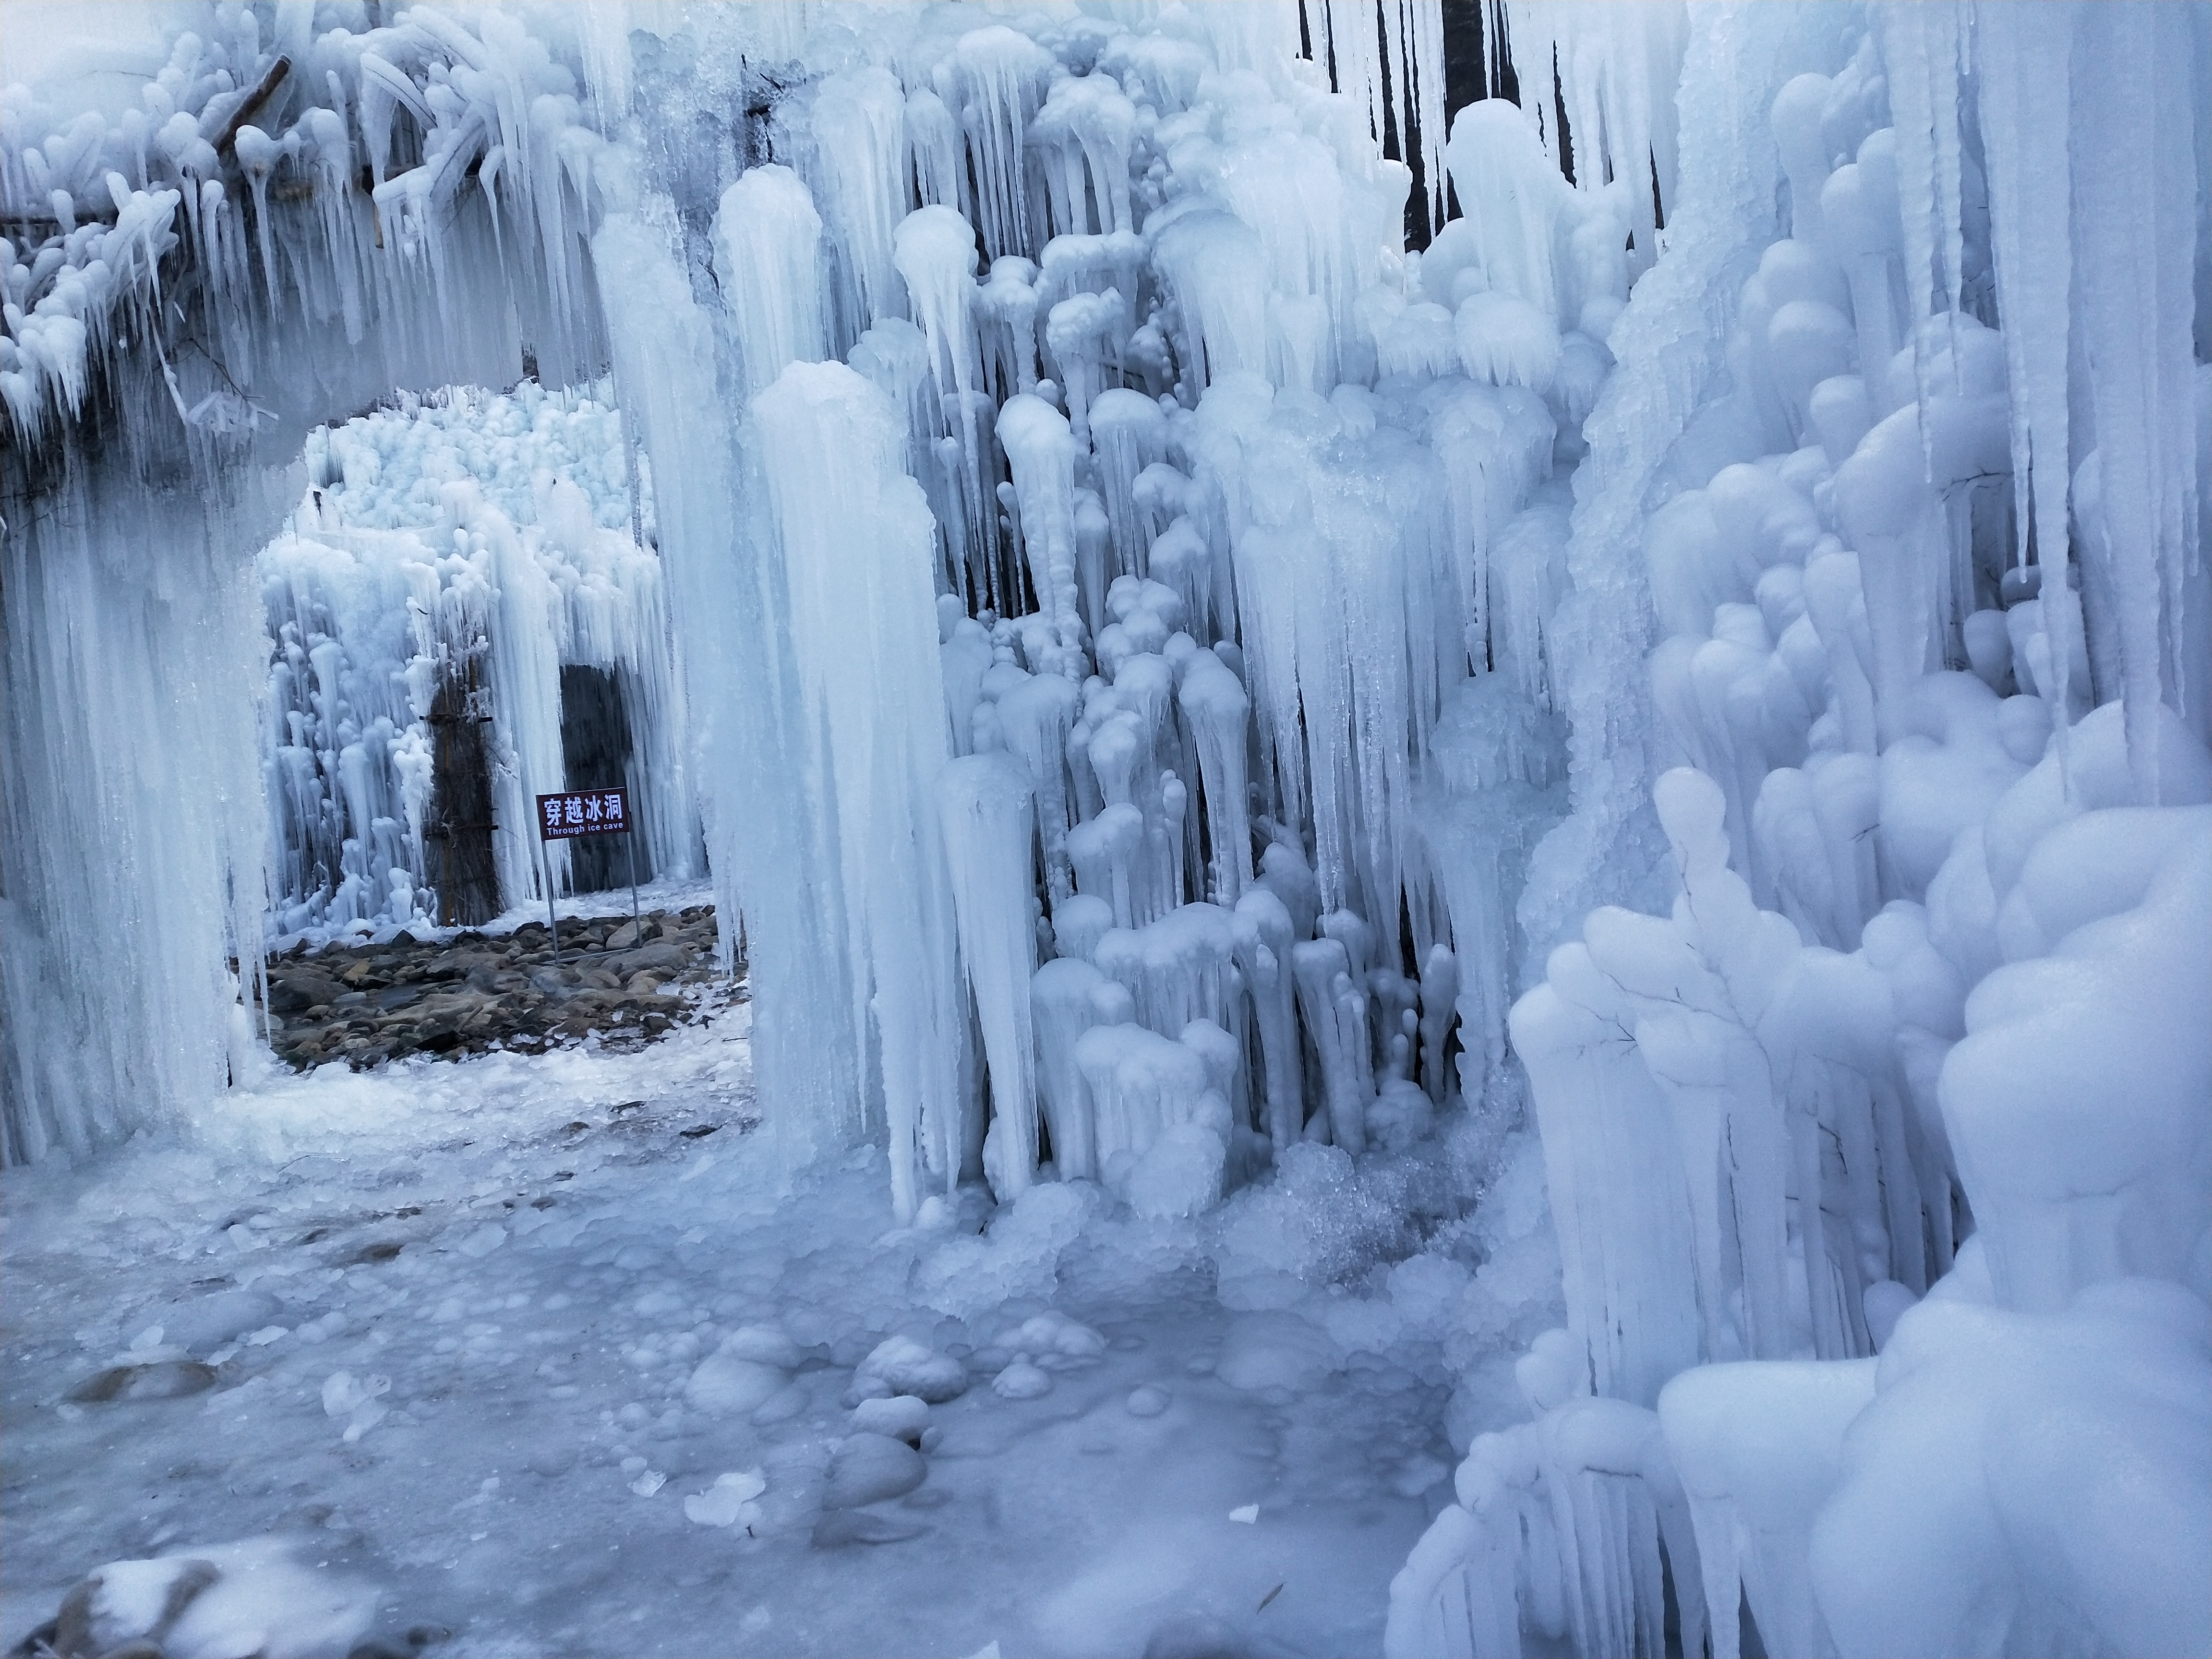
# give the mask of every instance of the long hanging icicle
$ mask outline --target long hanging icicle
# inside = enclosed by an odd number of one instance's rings
[[[2091,538],[2109,564],[2121,695],[2125,705],[2129,762],[2142,802],[2160,800],[2158,722],[2165,692],[2166,612],[2185,559],[2200,464],[2190,385],[2194,373],[2191,285],[2180,273],[2192,270],[2197,223],[2192,136],[2182,130],[2191,31],[2186,9],[2122,8],[2099,12],[2077,44],[2072,159],[2081,302],[2076,314],[2091,375],[2098,473]],[[2112,188],[2150,155],[2166,159],[2143,174],[2142,192]]]
[[[2033,535],[2041,576],[2038,611],[2055,718],[2064,722],[2081,626],[2079,600],[2071,573],[2069,351],[2072,343],[2073,234],[2070,190],[2052,190],[2050,181],[2068,178],[2071,141],[2070,55],[2076,15],[2069,0],[2031,10],[2002,5],[1983,5],[1976,22],[1983,70],[1980,112],[1990,178],[1994,273],[2009,374],[2014,483],[2021,562]]]

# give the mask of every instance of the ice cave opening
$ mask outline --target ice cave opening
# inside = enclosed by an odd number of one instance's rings
[[[2162,1654],[2212,1648],[2212,4],[1948,0],[177,0],[14,4],[0,14],[0,1176],[9,1525],[45,1542],[0,1561],[0,1642],[27,1654],[499,1651],[1614,1654]],[[269,953],[467,935],[629,884],[712,901],[746,992],[653,1037],[286,1073],[270,1062]],[[533,794],[624,787],[636,845],[538,842]],[[705,934],[697,906],[656,921],[655,951]]]
[[[688,728],[653,532],[649,478],[604,385],[552,394],[526,379],[504,394],[450,389],[312,430],[304,449],[305,497],[256,561],[270,652],[261,759],[270,811],[271,903],[264,946],[406,928],[410,922],[471,927],[561,896],[704,876],[704,857],[681,735]],[[533,832],[538,793],[626,788],[636,827],[629,836],[540,842]]]

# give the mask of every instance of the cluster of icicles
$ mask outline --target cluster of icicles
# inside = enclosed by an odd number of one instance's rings
[[[117,349],[169,337],[161,267],[182,242],[191,284],[204,284],[212,336],[197,347],[225,367],[224,383],[189,399],[182,389],[183,362],[164,362],[177,414],[188,426],[228,436],[270,417],[249,393],[258,368],[289,342],[267,325],[292,310],[337,323],[356,344],[378,319],[408,318],[426,297],[441,313],[471,305],[471,283],[459,267],[478,250],[451,247],[457,198],[476,191],[544,255],[538,301],[558,317],[581,305],[582,240],[595,215],[610,148],[587,122],[576,74],[519,19],[492,7],[460,18],[431,5],[410,7],[384,27],[366,27],[368,9],[283,0],[271,9],[222,0],[207,35],[182,32],[133,108],[112,119],[94,109],[65,119],[23,86],[10,87],[0,121],[0,210],[23,234],[0,238],[5,326],[0,336],[0,398],[18,441],[33,447],[82,410],[94,367]],[[579,7],[574,19],[586,60],[619,8]]]
[[[856,1086],[887,1121],[901,1213],[980,1174],[1005,1200],[1045,1172],[1102,1180],[1147,1215],[1191,1214],[1294,1139],[1403,1145],[1462,1087],[1478,1095],[1503,1042],[1515,825],[1466,847],[1464,806],[1487,778],[1542,791],[1559,773],[1555,727],[1520,745],[1510,696],[1474,715],[1458,769],[1431,753],[1448,702],[1478,669],[1545,704],[1545,630],[1565,515],[1547,490],[1556,441],[1584,415],[1610,361],[1595,337],[1622,303],[1632,208],[1626,188],[1575,191],[1512,106],[1484,106],[1456,127],[1447,155],[1462,199],[1499,204],[1491,219],[1455,221],[1419,262],[1398,255],[1407,172],[1380,156],[1367,112],[1250,28],[1282,15],[1224,7],[1190,15],[1187,37],[1085,21],[966,28],[822,79],[787,114],[789,161],[750,167],[722,192],[708,244],[746,387],[764,511],[759,530],[797,692],[772,763],[805,781],[813,915],[790,917],[793,957],[833,959],[815,982],[845,1006],[762,1015],[868,1056]],[[757,949],[781,936],[777,896],[738,883]],[[642,363],[669,354],[631,307],[614,330]],[[1424,793],[1437,798],[1437,850],[1416,824]],[[1447,1060],[1461,1014],[1472,1015],[1458,1076]],[[657,477],[699,471],[664,453],[653,438]]]
[[[433,803],[434,707],[441,682],[477,659],[475,718],[486,724],[496,821],[528,823],[534,794],[568,787],[562,737],[561,669],[583,664],[614,675],[633,738],[629,782],[647,868],[680,879],[692,872],[696,816],[684,751],[684,707],[668,631],[659,559],[606,523],[627,516],[624,445],[617,411],[580,393],[546,393],[527,381],[509,396],[459,393],[311,434],[309,497],[258,562],[271,652],[262,756],[270,805],[272,936],[408,922],[438,915],[440,868],[423,833]],[[510,908],[542,898],[546,878],[560,891],[569,876],[565,846],[499,834],[492,843],[501,889]]]
[[[2135,77],[2204,46],[2203,15],[1925,6],[1871,10],[1856,45],[1736,112],[1720,101],[1685,139],[1686,282],[1730,282],[1736,299],[1718,395],[1688,399],[1626,335],[1672,337],[1660,293],[1640,291],[1621,332],[1623,400],[1672,452],[1641,473],[1593,427],[1590,520],[1631,508],[1660,640],[1646,659],[1658,820],[1680,894],[1669,915],[1592,910],[1511,1014],[1540,1127],[1570,1320],[1518,1361],[1531,1421],[1475,1440],[1446,1510],[1393,1587],[1392,1654],[1518,1656],[1530,1629],[1591,1655],[1663,1652],[1671,1599],[1684,1652],[1737,1653],[1742,1601],[1772,1653],[2197,1651],[2212,1634],[2212,1608],[2186,1566],[2212,1542],[2205,1493],[2212,1203],[2203,1179],[2212,902],[2205,443],[2212,434],[2210,344],[2174,277],[2208,259],[2182,205],[2207,82],[2170,87],[2170,115],[2117,116]],[[1767,124],[1790,209],[1771,242],[1698,217],[1747,117]],[[2101,180],[2136,149],[2180,160],[2170,217],[2125,218]],[[1724,68],[1793,44],[1788,18],[1715,23],[1700,44]],[[2123,1484],[2156,1528],[2100,1509]]]

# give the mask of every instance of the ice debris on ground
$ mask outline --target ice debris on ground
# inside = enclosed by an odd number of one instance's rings
[[[1443,1497],[1441,1485],[1407,1492],[1402,1471],[1454,1456],[1440,1427],[1457,1376],[1387,1233],[1315,1259],[1290,1318],[1308,1321],[1319,1377],[1298,1395],[1237,1387],[1221,1374],[1237,1317],[1210,1291],[1216,1232],[1255,1191],[1172,1234],[1107,1205],[1028,1246],[1016,1291],[982,1268],[956,1318],[913,1298],[921,1269],[972,1236],[896,1226],[878,1148],[789,1179],[763,1124],[702,1170],[681,1131],[735,1084],[722,1072],[744,1043],[689,1028],[647,1049],[401,1061],[369,1073],[276,1073],[234,1095],[198,1145],[146,1139],[79,1171],[52,1166],[0,1176],[10,1327],[0,1396],[12,1422],[10,1523],[38,1530],[41,1550],[0,1553],[0,1643],[13,1645],[94,1563],[184,1555],[223,1535],[300,1538],[303,1566],[370,1587],[368,1639],[404,1653],[406,1630],[442,1626],[469,1648],[571,1652],[604,1641],[665,1652],[853,1649],[893,1624],[915,1643],[968,1651],[987,1619],[1011,1650],[1139,1650],[1170,1620],[1198,1613],[1255,1641],[1287,1617],[1348,1651],[1380,1642],[1382,1585]],[[73,1386],[123,1364],[193,1365],[204,1385],[163,1397],[69,1400]],[[1474,1254],[1449,1221],[1468,1189],[1433,1145],[1419,1152],[1437,1249]],[[129,1443],[161,1477],[149,1492],[100,1503],[108,1443]],[[1253,1501],[1286,1518],[1268,1553],[1246,1554],[1220,1516]],[[1050,1382],[1042,1395],[1009,1399],[988,1384],[1010,1373]],[[970,1560],[959,1595],[943,1592],[945,1551]],[[1018,1221],[1018,1204],[978,1215],[984,1239]],[[1301,1588],[1252,1613],[1288,1569]],[[490,1226],[507,1237],[482,1255],[464,1248]],[[1401,1320],[1340,1309],[1403,1304]]]

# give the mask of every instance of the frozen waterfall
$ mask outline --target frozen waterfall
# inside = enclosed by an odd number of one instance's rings
[[[1407,1146],[1455,1114],[1535,1132],[1566,1313],[1514,1365],[1526,1420],[1489,1423],[1389,1595],[1393,1656],[1737,1652],[1746,1613],[1771,1653],[2203,1652],[2212,1637],[2212,5],[1378,2],[518,6],[179,0],[102,48],[52,52],[0,107],[5,640],[0,1152],[21,1164],[193,1122],[254,1041],[245,994],[274,935],[454,918],[445,823],[483,834],[506,903],[571,881],[521,827],[532,791],[562,787],[563,682],[586,670],[613,686],[652,866],[707,870],[750,946],[759,1098],[787,1166],[881,1142],[900,1224],[1079,1182],[1161,1227],[1202,1215],[1319,1143],[1349,1160]],[[485,822],[439,805],[441,730],[481,720]],[[1486,95],[1447,109],[1447,20],[1480,33]]]

